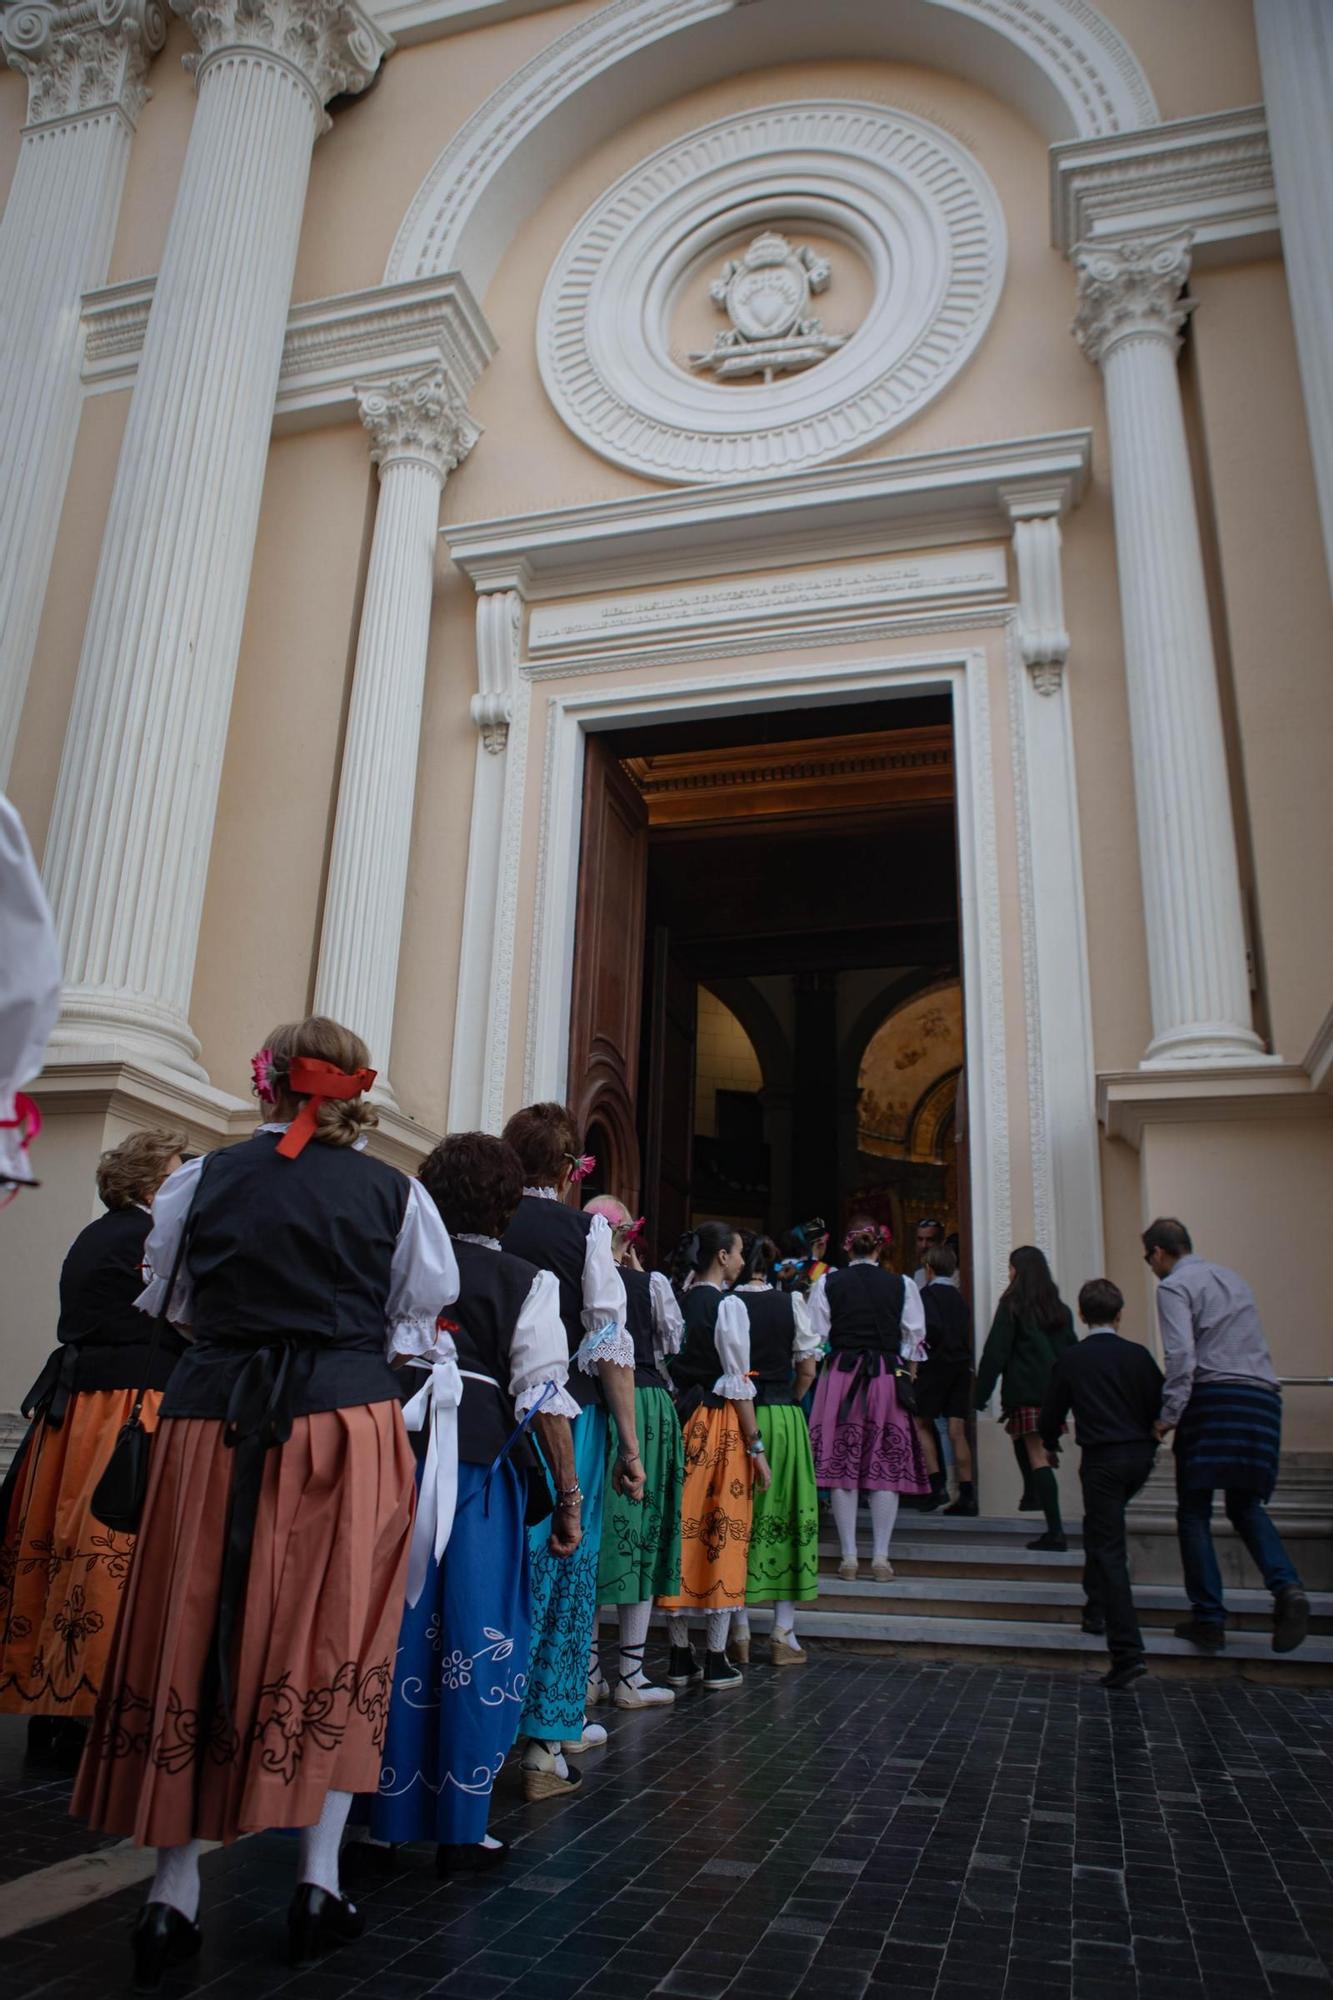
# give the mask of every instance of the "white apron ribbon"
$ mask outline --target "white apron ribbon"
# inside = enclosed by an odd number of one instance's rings
[[[428,1431],[427,1447],[409,1553],[406,1603],[414,1609],[424,1588],[432,1555],[438,1566],[447,1545],[456,1512],[458,1481],[458,1410],[462,1395],[462,1376],[455,1360],[433,1363],[425,1383],[403,1408],[404,1425],[410,1432]]]

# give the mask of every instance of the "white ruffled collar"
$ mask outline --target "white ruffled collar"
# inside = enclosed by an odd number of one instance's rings
[[[548,1186],[524,1186],[522,1192],[524,1196],[545,1200],[558,1201],[559,1197],[555,1188]]]
[[[469,1243],[497,1251],[501,1250],[501,1245],[498,1239],[488,1235],[460,1231],[455,1233],[454,1240]]]

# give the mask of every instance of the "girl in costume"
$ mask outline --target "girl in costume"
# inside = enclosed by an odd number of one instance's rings
[[[742,1685],[743,1676],[725,1656],[731,1613],[744,1607],[753,1489],[768,1489],[771,1475],[754,1409],[749,1318],[741,1299],[727,1293],[742,1271],[744,1257],[740,1235],[728,1224],[707,1221],[684,1237],[677,1253],[675,1276],[684,1283],[684,1340],[671,1370],[684,1437],[684,1476],[680,1589],[660,1601],[669,1614],[670,1686],[683,1689],[700,1680],[706,1691],[726,1691]],[[705,1668],[700,1672],[689,1642],[687,1611],[703,1609],[707,1615]]]
[[[422,1164],[419,1177],[450,1233],[459,1270],[460,1291],[448,1314],[461,1372],[456,1510],[443,1554],[421,1539],[419,1510],[380,1780],[369,1818],[371,1840],[390,1843],[435,1840],[438,1872],[487,1869],[501,1862],[508,1848],[486,1833],[493,1783],[516,1736],[527,1683],[531,1606],[527,1521],[530,1481],[539,1464],[522,1424],[531,1419],[559,1489],[568,1494],[575,1484],[570,1422],[580,1410],[565,1391],[569,1362],[555,1276],[501,1250],[500,1239],[522,1195],[523,1170],[516,1154],[502,1139],[476,1132],[449,1135]],[[581,1537],[577,1506],[568,1497],[544,1524],[550,1555],[572,1558]],[[453,1371],[408,1362],[405,1394],[430,1399]]]
[[[338,1848],[353,1794],[377,1787],[412,1524],[414,1471],[390,1354],[451,1361],[454,1342],[436,1323],[458,1292],[456,1261],[438,1212],[420,1185],[359,1149],[376,1116],[365,1096],[375,1078],[360,1038],[320,1016],[273,1031],[253,1068],[266,1120],[248,1140],[181,1167],[159,1192],[148,1247],[144,1311],[165,1311],[193,1336],[163,1398],[137,1543],[109,1665],[74,1793],[73,1810],[97,1828],[158,1848],[156,1873],[132,1940],[139,1987],[154,1988],[168,1965],[198,1952],[199,1844],[267,1828],[302,1828],[288,1928],[292,1962],[361,1932],[362,1916],[339,1892]]]
[[[626,1328],[625,1289],[613,1260],[611,1229],[605,1217],[566,1206],[565,1197],[594,1164],[580,1155],[577,1130],[566,1106],[545,1102],[518,1111],[507,1123],[503,1136],[519,1156],[524,1180],[522,1196],[501,1241],[505,1251],[555,1275],[570,1367],[567,1387],[580,1412],[572,1427],[575,1467],[573,1486],[557,1485],[553,1498],[571,1521],[577,1512],[583,1534],[572,1555],[553,1555],[545,1526],[531,1528],[532,1643],[521,1723],[525,1788],[530,1802],[561,1794],[580,1781],[565,1759],[606,1740],[605,1731],[585,1723],[590,1659],[596,1626],[598,1569],[610,1407],[620,1444],[611,1474],[614,1488],[632,1504],[642,1500],[645,1480],[635,1422],[633,1345]]]
[[[612,1699],[618,1708],[634,1709],[674,1702],[674,1691],[651,1684],[643,1666],[653,1599],[674,1594],[680,1586],[681,1505],[684,1470],[681,1430],[662,1368],[665,1359],[678,1353],[685,1324],[671,1284],[661,1272],[644,1273],[635,1248],[644,1228],[614,1196],[596,1196],[587,1205],[587,1211],[604,1216],[612,1229],[613,1249],[627,1297],[627,1325],[634,1346],[636,1430],[646,1474],[642,1503],[628,1501],[608,1477],[604,1509],[597,1601],[619,1608],[619,1666]],[[620,1449],[614,1441],[608,1448],[612,1456]]]
[[[133,1549],[133,1537],[107,1529],[91,1511],[90,1501],[137,1395],[144,1388],[141,1421],[146,1432],[155,1428],[162,1393],[185,1344],[172,1329],[151,1348],[152,1325],[133,1304],[143,1288],[142,1266],[157,1189],[181,1163],[188,1144],[185,1132],[151,1130],[135,1132],[100,1158],[96,1184],[106,1212],[78,1235],[63,1264],[57,1344],[21,1408],[32,1423],[16,1454],[0,1503],[0,1711],[29,1716],[29,1748],[78,1752],[102,1682]]]
[[[755,1490],[747,1568],[746,1607],[732,1616],[732,1658],[749,1660],[749,1606],[774,1604],[769,1656],[774,1667],[800,1666],[808,1661],[795,1636],[795,1606],[818,1596],[818,1502],[808,1424],[800,1403],[815,1378],[820,1344],[801,1293],[774,1291],[770,1277],[778,1256],[777,1246],[765,1235],[747,1240],[745,1266],[734,1296],[744,1304],[749,1320],[751,1375],[755,1385],[755,1415],[763,1433],[772,1480],[767,1488]]]
[[[925,1320],[919,1292],[912,1280],[885,1270],[880,1260],[892,1243],[888,1227],[865,1218],[853,1221],[843,1244],[851,1263],[816,1282],[808,1306],[814,1332],[831,1349],[816,1388],[811,1420],[811,1440],[818,1486],[829,1489],[840,1548],[839,1576],[850,1581],[858,1575],[856,1528],[859,1492],[868,1493],[872,1531],[872,1575],[879,1581],[893,1578],[889,1549],[901,1495],[929,1493],[930,1483],[906,1388],[900,1394],[899,1383],[924,1355]]]
[[[1067,1547],[1060,1510],[1058,1485],[1052,1461],[1038,1432],[1038,1416],[1056,1359],[1076,1338],[1071,1313],[1061,1298],[1043,1252],[1032,1246],[1020,1246],[1011,1253],[1008,1285],[999,1302],[981,1358],[976,1385],[976,1408],[982,1410],[1000,1384],[1002,1420],[1016,1450],[1025,1453],[1033,1495],[1046,1517],[1046,1532],[1028,1544],[1031,1549],[1061,1551]]]

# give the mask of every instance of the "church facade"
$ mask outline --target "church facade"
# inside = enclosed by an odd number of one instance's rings
[[[41,862],[62,939],[66,1000],[41,1080],[40,1188],[5,1218],[8,1302],[0,1411],[11,1412],[50,1344],[62,1251],[91,1214],[96,1155],[137,1124],[184,1125],[202,1148],[249,1129],[248,1060],[271,1023],[318,1009],[360,1031],[380,1072],[381,1149],[409,1168],[446,1128],[498,1127],[521,1101],[568,1095],[591,1131],[603,1181],[662,1226],[706,1209],[772,1225],[876,1202],[900,1229],[933,1209],[957,1232],[982,1334],[1017,1242],[1044,1246],[1067,1296],[1102,1271],[1125,1289],[1134,1332],[1154,1337],[1137,1232],[1165,1212],[1255,1283],[1286,1390],[1286,1445],[1312,1508],[1327,1511],[1333,1141],[1333,698],[1329,583],[1333,557],[1333,15],[1319,0],[830,0],[172,0],[17,0],[1,16],[0,767]],[[1008,1512],[995,1429],[982,1421],[984,1507]],[[699,1088],[732,1023],[747,1050]]]

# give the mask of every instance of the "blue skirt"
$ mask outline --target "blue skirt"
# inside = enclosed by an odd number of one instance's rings
[[[548,1742],[578,1741],[584,1725],[588,1666],[598,1607],[597,1589],[603,1508],[608,1425],[605,1409],[595,1405],[584,1408],[572,1427],[576,1475],[584,1496],[582,1510],[583,1538],[571,1557],[553,1557],[548,1550],[550,1521],[529,1530],[532,1588],[532,1646],[521,1726],[523,1735]]]
[[[1223,1490],[1255,1492],[1266,1502],[1277,1481],[1281,1434],[1281,1399],[1279,1391],[1258,1382],[1196,1382],[1177,1428],[1174,1447],[1178,1489],[1182,1491]]]
[[[456,1518],[441,1564],[431,1563],[418,1605],[405,1609],[396,1662],[379,1789],[369,1807],[371,1837],[386,1842],[480,1843],[486,1831],[493,1784],[515,1739],[526,1688],[531,1616],[525,1481],[507,1461],[497,1467],[485,1492],[488,1467],[460,1464]]]

